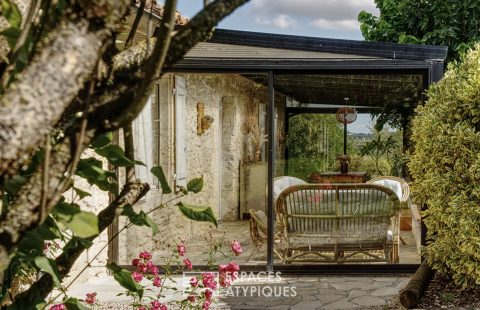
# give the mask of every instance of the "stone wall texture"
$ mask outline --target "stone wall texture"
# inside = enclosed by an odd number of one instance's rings
[[[180,242],[206,233],[210,224],[190,221],[179,212],[175,202],[180,201],[193,205],[210,206],[220,221],[233,221],[239,219],[240,183],[241,167],[250,163],[245,158],[254,158],[256,151],[252,137],[251,123],[257,124],[261,135],[266,134],[267,121],[264,114],[258,113],[268,105],[268,93],[266,88],[239,75],[231,74],[177,74],[186,80],[186,116],[185,123],[187,146],[187,179],[204,177],[204,187],[202,192],[177,198],[181,193],[163,195],[157,183],[152,184],[150,192],[134,208],[145,212],[157,208],[150,215],[158,225],[160,232],[153,236],[149,227],[132,227],[121,232],[117,244],[119,264],[127,264],[142,251],[146,250],[161,253],[168,253],[171,247]],[[174,86],[175,75],[169,73],[160,80],[152,98],[151,112],[153,121],[152,148],[153,164],[162,166],[169,183],[175,189],[175,117]],[[277,120],[277,158],[283,158],[283,140],[284,98],[281,94],[276,94]],[[200,101],[205,105],[205,114],[214,119],[211,127],[202,134],[197,134],[197,105]],[[96,213],[108,203],[108,195],[96,190],[92,196],[81,201]],[[79,261],[76,271],[91,258],[95,251],[104,246],[108,239],[106,232]],[[100,272],[106,272],[103,268],[107,260],[106,248],[85,275],[90,277]],[[119,229],[125,226],[127,220],[121,216],[118,225]],[[124,180],[124,170],[119,170],[119,179]],[[264,158],[266,144],[262,143],[262,153]],[[120,131],[119,138],[120,146],[123,139]]]

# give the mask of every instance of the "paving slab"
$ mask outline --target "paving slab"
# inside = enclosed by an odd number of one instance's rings
[[[372,296],[391,296],[396,295],[399,293],[399,289],[398,288],[390,287],[383,287],[376,290],[371,293]]]
[[[351,309],[358,308],[359,306],[355,304],[350,302],[348,298],[344,298],[337,301],[324,306],[320,309],[332,310],[347,309]]]
[[[378,297],[366,295],[367,296],[362,296],[351,300],[351,302],[357,304],[357,305],[366,307],[377,306],[386,304],[386,301],[383,299]]]

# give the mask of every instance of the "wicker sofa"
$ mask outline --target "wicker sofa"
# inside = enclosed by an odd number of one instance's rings
[[[280,193],[276,201],[277,220],[281,222],[283,232],[280,236],[280,243],[284,263],[299,262],[317,262],[321,261],[334,263],[355,262],[382,262],[393,263],[398,261],[399,215],[400,208],[398,196],[390,189],[378,184],[302,184],[288,187]]]

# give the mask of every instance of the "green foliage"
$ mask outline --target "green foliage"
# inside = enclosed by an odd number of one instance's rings
[[[111,192],[118,195],[118,188],[115,173],[108,171],[104,170],[102,166],[103,166],[101,161],[92,157],[89,158],[84,158],[80,160],[77,167],[76,174],[77,175],[87,180],[90,185],[95,185],[102,190]]]
[[[11,26],[0,32],[0,35],[2,35],[6,38],[9,45],[11,49],[13,49],[20,34],[20,30],[21,22],[22,18],[19,10],[15,3],[11,1],[7,0],[1,0],[0,3],[2,10],[2,15],[8,22]]]
[[[98,235],[99,232],[98,227],[98,217],[94,214],[90,212],[82,211],[79,206],[75,204],[71,204],[61,201],[54,207],[53,214],[57,221],[63,224],[67,227],[77,236],[81,238],[86,238]]]
[[[187,184],[187,190],[194,193],[198,193],[201,191],[202,191],[204,183],[203,178],[202,176],[201,178],[197,178],[190,180]]]
[[[375,135],[373,139],[361,147],[360,152],[361,157],[366,156],[371,157],[375,165],[375,175],[390,175],[393,169],[388,169],[391,171],[385,171],[382,169],[380,169],[380,163],[383,158],[392,158],[396,152],[402,152],[399,149],[399,144],[394,135],[390,134],[384,135],[381,134],[377,131],[375,131]]]
[[[375,0],[376,5],[380,12],[380,17],[374,16],[370,13],[363,11],[359,14],[358,19],[361,24],[361,30],[365,39],[369,41],[394,42],[399,43],[414,44],[448,45],[449,49],[448,61],[458,59],[460,55],[474,45],[480,38],[480,22],[478,18],[480,14],[480,2],[476,0],[434,1],[404,0]]]
[[[156,167],[152,167],[150,171],[158,180],[162,189],[162,193],[164,194],[168,194],[172,193],[172,191],[168,183],[162,168],[161,166],[154,166]]]
[[[289,125],[289,134],[287,138],[287,145],[289,158],[287,175],[294,176],[303,179],[307,179],[308,175],[314,172],[329,170],[336,165],[336,156],[343,152],[343,128],[341,124],[336,121],[335,116],[331,115],[307,114],[300,114],[290,118]]]
[[[59,286],[61,285],[60,280],[60,278],[55,260],[47,258],[48,257],[42,256],[36,256],[34,260],[37,267],[42,271],[51,275],[56,285]]]
[[[183,215],[192,220],[197,221],[204,221],[212,223],[217,227],[218,225],[217,221],[213,212],[211,208],[211,207],[198,206],[194,206],[186,204],[180,201],[177,205],[179,208]]]
[[[127,216],[132,224],[139,226],[146,226],[151,228],[152,230],[153,235],[154,235],[159,232],[158,226],[157,225],[145,212],[141,211],[139,213],[135,213],[132,206],[128,205],[123,208],[121,215],[123,215]]]
[[[71,297],[72,298],[69,298],[63,302],[68,310],[89,310],[92,308],[87,307],[79,300],[75,298]]]
[[[417,201],[429,207],[423,214],[424,222],[428,230],[427,236],[429,243],[426,250],[429,264],[438,271],[451,274],[456,283],[465,286],[480,285],[480,135],[480,48],[478,44],[474,50],[466,54],[461,63],[450,65],[443,79],[428,90],[428,100],[425,106],[419,107],[413,123],[413,133],[412,138],[415,145],[415,150],[409,163],[409,168],[415,181],[413,188]]]
[[[131,274],[128,270],[120,268],[119,266],[112,262],[107,265],[107,268],[111,271],[113,275],[115,280],[123,287],[128,290],[128,291],[137,293],[140,297],[141,299],[143,295],[143,288],[141,285],[134,281]]]
[[[90,147],[94,149],[97,148],[102,148],[108,145],[112,142],[113,138],[113,136],[111,132],[103,134],[102,134],[95,138],[91,143]]]
[[[140,162],[131,160],[126,157],[123,150],[120,146],[111,144],[100,148],[95,148],[95,152],[99,155],[105,157],[109,163],[117,167],[130,167],[136,164],[143,164]]]

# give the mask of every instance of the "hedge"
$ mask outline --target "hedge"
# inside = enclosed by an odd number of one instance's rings
[[[412,140],[415,146],[408,165],[414,180],[412,189],[417,203],[426,204],[427,208],[422,214],[428,231],[426,252],[428,261],[432,268],[444,274],[451,275],[456,283],[465,287],[480,285],[480,45],[478,45],[463,57],[460,63],[451,64],[442,80],[430,87],[427,93],[428,99],[425,105],[417,108],[413,124]]]

